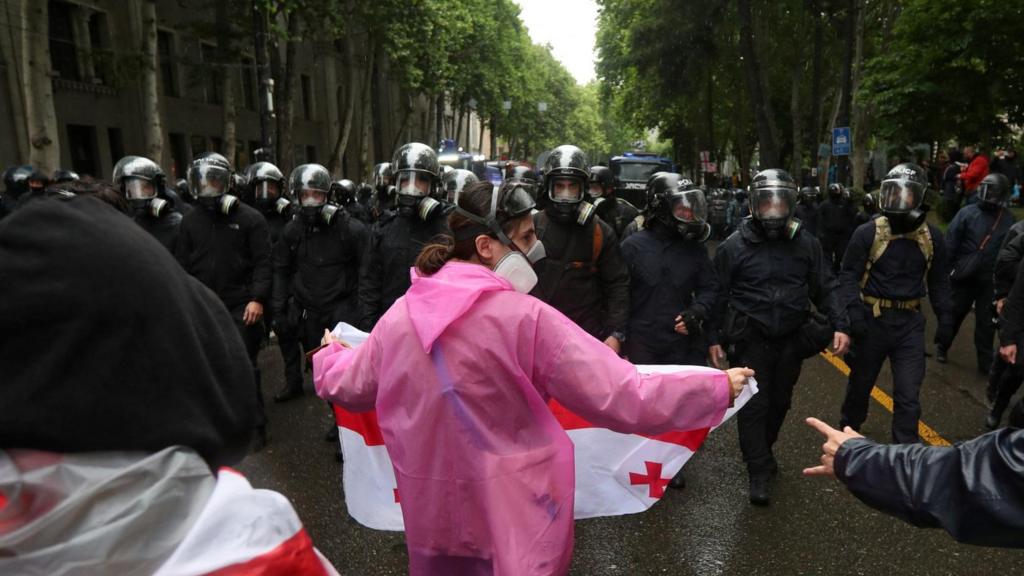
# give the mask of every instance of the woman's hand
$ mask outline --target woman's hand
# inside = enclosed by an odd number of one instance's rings
[[[754,370],[747,368],[732,368],[725,371],[729,379],[730,389],[730,406],[740,394],[748,382],[749,378],[755,375]]]
[[[329,330],[325,329],[324,334],[321,341],[321,346],[327,346],[332,343],[336,343],[340,345],[345,348],[352,348],[352,346],[346,342],[333,336],[333,335]]]

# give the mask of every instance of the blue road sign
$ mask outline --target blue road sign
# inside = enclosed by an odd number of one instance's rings
[[[835,156],[848,156],[851,152],[851,132],[849,127],[837,127],[833,129],[832,150],[832,154]]]

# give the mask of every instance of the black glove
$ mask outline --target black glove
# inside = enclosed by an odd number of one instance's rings
[[[691,310],[689,309],[683,311],[678,315],[682,320],[686,327],[689,335],[692,339],[698,336],[702,333],[703,328],[702,324],[703,322],[702,318]]]

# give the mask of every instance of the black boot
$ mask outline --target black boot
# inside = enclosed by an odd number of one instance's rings
[[[300,384],[299,388],[287,383],[274,395],[273,399],[275,403],[282,403],[297,398],[302,397],[304,393]]]
[[[943,364],[947,363],[947,348],[940,344],[936,344],[936,353],[935,357],[937,362]]]
[[[749,500],[751,504],[762,506],[766,506],[770,504],[770,499],[772,476],[768,471],[759,473],[751,474],[749,484]]]

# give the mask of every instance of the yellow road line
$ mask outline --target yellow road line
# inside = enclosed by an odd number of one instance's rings
[[[919,434],[923,440],[929,444],[937,446],[949,446],[952,444],[944,439],[933,429],[922,421],[919,420]],[[850,367],[839,357],[826,350],[821,353],[821,356],[844,375],[848,377],[850,373]],[[871,397],[877,401],[891,413],[893,412],[893,399],[885,392],[876,386],[873,386],[871,393]]]

